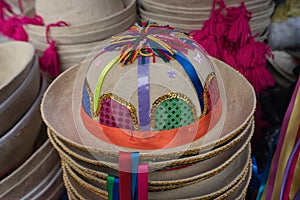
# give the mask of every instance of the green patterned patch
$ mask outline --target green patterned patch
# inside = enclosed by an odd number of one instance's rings
[[[173,99],[166,100],[159,104],[157,107],[155,114],[155,130],[167,130],[176,128],[184,126],[194,122],[192,109],[190,107],[186,102],[181,99],[177,98],[173,98]]]

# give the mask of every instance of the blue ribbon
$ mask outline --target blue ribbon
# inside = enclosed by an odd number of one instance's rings
[[[203,94],[204,90],[202,84],[194,67],[189,61],[187,57],[182,53],[180,52],[178,52],[174,54],[174,58],[180,63],[186,72],[190,79],[197,93],[201,108],[202,112],[204,109]]]
[[[138,188],[138,183],[137,185],[138,179],[138,171],[139,157],[139,153],[137,152],[132,152],[131,156],[132,158],[131,157],[132,163],[132,188],[131,186],[132,190],[132,200],[137,200],[138,194],[137,196]]]
[[[120,200],[120,190],[119,192],[120,188],[120,184],[118,176],[117,178],[116,176],[114,180],[113,191],[113,200]]]

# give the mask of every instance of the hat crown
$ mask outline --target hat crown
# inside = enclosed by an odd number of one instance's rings
[[[87,116],[102,125],[117,128],[127,129],[137,131],[145,131],[168,130],[177,128],[191,124],[209,114],[220,100],[220,93],[218,85],[218,80],[213,64],[202,47],[186,34],[174,30],[168,26],[161,26],[148,22],[141,25],[136,24],[129,29],[126,33],[113,37],[111,42],[102,51],[97,53],[89,64],[83,87],[82,98],[82,108]]]

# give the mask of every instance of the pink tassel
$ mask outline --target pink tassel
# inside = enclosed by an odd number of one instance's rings
[[[248,11],[245,6],[242,2],[241,6],[235,9],[227,9],[227,19],[232,17],[233,22],[232,20],[231,26],[228,32],[227,38],[229,43],[230,43],[230,46],[234,46],[234,48],[239,48],[248,42],[248,41],[251,36],[251,31],[249,23],[249,21],[251,17],[251,12]],[[237,18],[233,20],[234,17],[235,18],[235,17]]]
[[[6,18],[8,17],[6,12],[11,13],[9,14],[13,14],[13,12],[11,6],[4,1],[5,0],[0,0],[0,32],[2,32],[2,30],[6,25]]]
[[[201,41],[198,41],[202,46],[209,54],[210,55],[216,58],[220,59],[221,57],[221,47],[219,46],[215,35],[209,35],[208,37]]]
[[[13,36],[11,37],[15,40],[20,41],[28,41],[28,36],[26,32],[23,27],[24,26],[16,26],[14,30]]]
[[[59,74],[59,60],[58,55],[56,50],[55,41],[52,41],[49,45],[49,47],[44,51],[43,56],[39,59],[40,65],[41,70],[46,71],[48,72],[51,77],[57,77]]]
[[[212,56],[216,58],[221,58],[221,50],[220,41],[218,41],[218,39],[220,35],[216,34],[216,21],[220,21],[222,20],[221,13],[222,15],[222,10],[225,6],[224,2],[222,0],[220,3],[220,8],[216,9],[216,6],[217,0],[214,0],[213,3],[211,16],[208,20],[204,22],[204,26],[201,30],[197,30],[190,32],[190,33],[197,42],[202,45],[205,50]],[[222,31],[226,29],[225,26],[221,28]]]
[[[6,14],[5,11],[9,12],[10,14],[14,14],[10,5],[3,0],[0,0],[0,19],[5,19]]]
[[[46,30],[46,36],[47,42],[49,45],[49,46],[44,52],[42,56],[39,60],[40,64],[40,69],[44,71],[47,71],[51,77],[57,77],[59,74],[60,73],[59,68],[60,66],[59,57],[57,53],[56,46],[56,42],[50,39],[49,33],[50,31],[50,27],[61,26],[67,26],[69,25],[65,22],[61,21],[56,23],[47,25]]]
[[[237,69],[237,66],[236,55],[231,52],[227,51],[229,50],[224,49],[222,53],[222,60],[230,66],[236,69]]]
[[[270,49],[265,43],[259,42],[255,42],[253,38],[251,38],[251,41],[240,49],[237,55],[237,70],[239,70],[249,81],[253,86],[256,92],[258,93],[263,89],[270,86],[273,86],[275,83],[274,79],[266,67],[266,56],[270,56],[271,57],[273,56]]]
[[[6,36],[15,40],[26,41],[28,41],[28,36],[23,27],[23,26],[28,24],[41,25],[41,26],[44,24],[42,19],[41,17],[36,15],[32,18],[31,18],[24,16],[22,17],[20,16],[15,15],[2,22],[1,30],[2,34]]]
[[[13,17],[6,20],[3,20],[2,24],[1,25],[1,32],[3,35],[8,37],[11,38],[13,37],[15,27],[16,23],[16,19]]]

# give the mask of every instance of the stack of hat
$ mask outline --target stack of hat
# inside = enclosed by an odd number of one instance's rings
[[[139,13],[141,21],[145,21],[150,20],[163,24],[169,24],[177,29],[182,31],[189,32],[193,30],[197,30],[201,28],[203,24],[210,16],[212,8],[212,0],[196,0],[192,1],[172,0],[140,0]],[[252,33],[254,35],[259,34],[260,36],[265,38],[267,34],[267,29],[271,21],[271,16],[274,10],[274,2],[271,0],[244,0],[245,4],[247,8],[252,14],[252,18],[250,22]],[[239,0],[225,0],[225,2],[227,7],[238,6],[243,1]]]
[[[207,55],[202,48],[186,35],[167,26],[160,26],[148,22],[141,26],[137,24],[133,26],[125,33],[115,37],[101,52],[93,52],[94,58],[81,63],[60,75],[49,87],[44,96],[41,107],[42,116],[47,126],[50,140],[62,158],[63,178],[70,199],[135,199],[213,199],[244,199],[251,176],[251,152],[250,141],[254,128],[253,116],[256,103],[254,89],[241,74],[222,62]]]
[[[0,199],[21,199],[29,195],[31,200],[42,195],[46,192],[50,192],[54,194],[61,195],[62,189],[61,185],[62,181],[59,175],[59,157],[49,144],[43,144],[44,140],[36,139],[42,137],[41,129],[42,123],[40,112],[40,103],[44,92],[47,86],[47,81],[41,76],[37,57],[34,48],[31,44],[23,42],[7,42],[0,45],[0,67],[1,71],[0,78],[0,165]],[[58,176],[53,176],[54,172]],[[51,171],[52,175],[48,175]],[[48,178],[47,182],[43,182]]]
[[[40,15],[43,18],[45,25],[54,24],[58,22],[65,22],[63,26],[56,24],[58,26],[51,26],[50,29],[46,35],[46,26],[28,25],[25,28],[29,36],[29,40],[36,47],[40,55],[49,45],[49,41],[56,41],[56,45],[61,65],[61,71],[63,71],[77,63],[81,62],[88,55],[91,50],[99,44],[99,42],[109,37],[125,30],[133,24],[136,20],[136,0],[115,0],[111,1],[105,0],[94,0],[88,1],[72,0],[62,1],[58,0],[52,1],[37,0],[35,6],[36,14]]]
[[[287,88],[297,81],[297,77],[295,72],[294,71],[296,68],[300,63],[300,61],[291,56],[290,54],[284,51],[273,51],[274,58],[273,59],[269,58],[267,59],[268,61],[268,69],[269,69],[277,84],[279,85]]]

